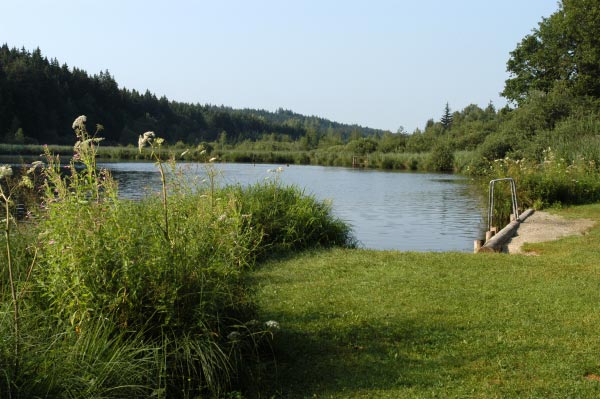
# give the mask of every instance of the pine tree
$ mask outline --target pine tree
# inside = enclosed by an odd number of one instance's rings
[[[444,109],[444,113],[440,121],[442,125],[444,130],[447,130],[451,127],[453,118],[451,112],[450,108],[448,103],[447,102]]]

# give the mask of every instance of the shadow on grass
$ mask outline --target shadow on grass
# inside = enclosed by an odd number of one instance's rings
[[[366,390],[372,391],[405,388],[410,391],[410,387],[432,387],[452,369],[462,365],[466,359],[457,359],[444,350],[457,342],[460,333],[446,326],[420,325],[415,320],[391,321],[386,325],[363,322],[357,322],[338,328],[329,327],[312,332],[289,330],[283,330],[275,337],[274,346],[276,362],[268,373],[271,377],[266,380],[266,386],[262,390],[267,397],[289,398],[343,396]],[[318,318],[312,321],[302,320],[301,324],[319,323]],[[329,319],[322,324],[331,324]]]

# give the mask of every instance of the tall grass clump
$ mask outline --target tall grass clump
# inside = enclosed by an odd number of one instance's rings
[[[252,217],[247,224],[261,233],[262,239],[261,246],[258,251],[259,256],[274,253],[296,251],[312,247],[351,246],[355,245],[349,226],[341,220],[333,215],[330,203],[318,201],[295,186],[284,186],[279,182],[278,174],[283,172],[282,168],[269,171],[274,174],[274,178],[261,183],[245,187],[240,186],[228,189],[240,200],[242,214]]]
[[[160,353],[158,348],[146,342],[137,334],[121,330],[113,325],[105,318],[87,321],[86,328],[78,333],[59,324],[49,322],[47,315],[39,309],[28,307],[23,315],[23,327],[21,364],[18,372],[7,379],[7,369],[0,365],[3,374],[0,380],[0,396],[5,397],[36,398],[140,398],[156,396],[160,389],[154,381],[159,372],[158,366]],[[0,329],[6,324],[0,318]]]
[[[216,395],[228,386],[237,365],[231,363],[235,346],[226,337],[253,316],[241,279],[242,273],[252,262],[252,251],[261,241],[255,230],[245,228],[239,204],[234,197],[205,198],[206,194],[185,189],[183,184],[167,187],[167,179],[176,175],[169,171],[172,165],[162,160],[160,148],[162,141],[149,132],[140,137],[140,149],[149,144],[162,179],[162,190],[159,196],[135,202],[117,200],[115,184],[107,171],[97,169],[95,163],[96,150],[99,139],[88,134],[82,122],[73,125],[78,139],[69,175],[63,176],[54,158],[48,154],[45,214],[40,226],[42,246],[36,279],[44,305],[57,323],[65,323],[77,334],[85,334],[94,320],[105,318],[121,332],[130,332],[142,335],[144,344],[158,348],[154,389],[163,396],[196,397],[206,391]]]
[[[28,243],[18,239],[26,236],[26,233],[19,233],[15,215],[15,203],[12,196],[30,190],[33,186],[33,178],[38,164],[33,164],[25,173],[13,179],[13,168],[7,165],[0,166],[0,228],[4,233],[0,239],[0,243],[4,244],[0,253],[0,261],[3,266],[0,272],[0,329],[6,329],[2,335],[4,341],[0,345],[0,370],[4,370],[7,381],[19,374],[21,366],[22,350],[22,304],[34,263],[30,258]]]
[[[138,201],[119,200],[118,188],[110,173],[95,165],[101,138],[87,132],[84,115],[72,124],[77,140],[73,150],[74,155],[66,168],[46,147],[40,211],[17,237],[10,237],[16,224],[11,216],[4,239],[7,249],[0,256],[10,267],[2,269],[0,332],[4,338],[0,343],[0,396],[59,398],[134,398],[143,397],[172,398],[218,397],[254,384],[260,377],[262,349],[279,327],[277,321],[259,322],[246,285],[246,275],[257,259],[273,251],[292,251],[312,246],[349,245],[349,227],[332,216],[330,207],[294,188],[283,187],[276,181],[249,187],[218,188],[211,158],[205,165],[207,180],[199,185],[184,178],[172,154],[165,160],[164,142],[149,131],[140,136],[138,152],[155,161],[161,180],[161,191]],[[2,202],[8,215],[13,208],[7,191],[3,191]]]

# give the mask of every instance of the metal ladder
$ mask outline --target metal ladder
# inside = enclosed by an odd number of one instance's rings
[[[494,186],[496,182],[505,181],[509,181],[511,189],[512,213],[514,214],[515,220],[519,218],[517,197],[516,192],[516,186],[513,178],[508,178],[504,178],[494,179],[490,181],[489,186],[489,190],[488,201],[489,205],[488,214],[488,231],[491,230],[493,223],[494,199]]]

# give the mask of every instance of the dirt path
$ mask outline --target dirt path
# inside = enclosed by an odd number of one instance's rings
[[[563,237],[573,235],[580,235],[592,227],[596,223],[588,219],[568,219],[541,211],[536,211],[523,222],[519,226],[514,237],[506,244],[506,249],[509,254],[529,254],[522,251],[522,246],[525,242],[532,243],[556,240]]]

